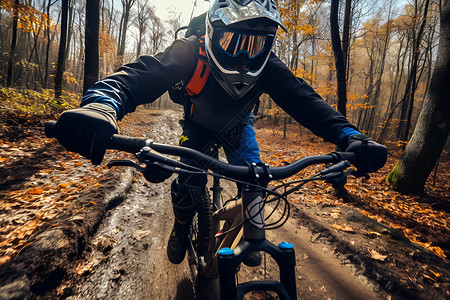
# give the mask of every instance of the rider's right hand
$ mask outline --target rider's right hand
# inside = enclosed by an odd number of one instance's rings
[[[79,153],[85,157],[91,160],[94,165],[100,164],[106,151],[108,143],[113,134],[118,133],[117,128],[116,113],[114,109],[108,105],[97,103],[92,103],[83,107],[65,111],[60,116],[56,124],[55,131],[55,136],[59,141],[67,150]]]

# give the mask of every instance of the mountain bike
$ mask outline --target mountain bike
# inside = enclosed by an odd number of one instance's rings
[[[181,173],[213,176],[214,180],[212,200],[207,200],[197,205],[197,214],[192,225],[189,236],[188,259],[192,273],[197,298],[216,299],[242,299],[255,290],[272,295],[267,299],[297,299],[295,268],[295,254],[293,245],[288,242],[282,242],[276,245],[266,239],[265,230],[281,227],[289,217],[289,203],[286,196],[296,191],[309,181],[324,180],[336,187],[345,185],[348,175],[352,174],[351,163],[355,161],[355,153],[341,152],[334,152],[327,155],[312,156],[301,159],[282,167],[271,167],[266,164],[250,164],[246,166],[232,165],[192,149],[157,143],[149,139],[135,138],[118,135],[113,135],[107,148],[135,154],[138,162],[130,160],[113,160],[108,163],[108,167],[119,166],[135,167],[149,182],[162,182],[175,173]],[[236,277],[242,262],[251,253],[259,251],[269,254],[275,261],[279,268],[279,280],[256,280],[238,283]],[[243,185],[241,198],[222,201],[220,183],[223,178]],[[308,178],[286,182],[282,181],[310,166],[321,164],[326,165],[325,169]],[[183,163],[165,155],[189,158],[203,163],[204,169]],[[47,122],[46,133],[50,138],[54,136],[54,122]],[[276,211],[282,211],[276,221],[266,222]],[[279,182],[269,187],[268,182]],[[271,213],[265,210],[271,205]]]

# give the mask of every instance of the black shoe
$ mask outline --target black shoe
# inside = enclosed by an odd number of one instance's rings
[[[251,267],[255,267],[261,265],[262,257],[261,253],[259,252],[252,252],[246,256],[242,261],[244,264]]]
[[[190,224],[189,223],[183,224],[178,223],[180,222],[175,221],[168,241],[167,250],[167,255],[170,262],[174,264],[179,264],[183,261],[185,256],[188,243],[188,236]]]

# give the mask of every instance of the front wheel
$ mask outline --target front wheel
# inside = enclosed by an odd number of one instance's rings
[[[191,244],[191,248],[189,252],[189,263],[193,279],[193,283],[196,299],[213,299],[208,296],[209,294],[209,280],[205,276],[203,272],[203,267],[205,263],[205,256],[207,255],[208,251],[209,242],[211,234],[211,201],[209,195],[201,198],[197,206],[197,212],[192,223],[189,236]]]

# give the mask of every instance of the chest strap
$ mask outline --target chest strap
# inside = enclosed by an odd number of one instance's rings
[[[200,44],[199,47],[199,56],[195,72],[194,73],[190,80],[185,87],[186,91],[191,97],[200,94],[204,87],[206,83],[210,73],[210,69],[207,60],[205,49],[205,44],[204,40],[205,36],[199,39]]]

